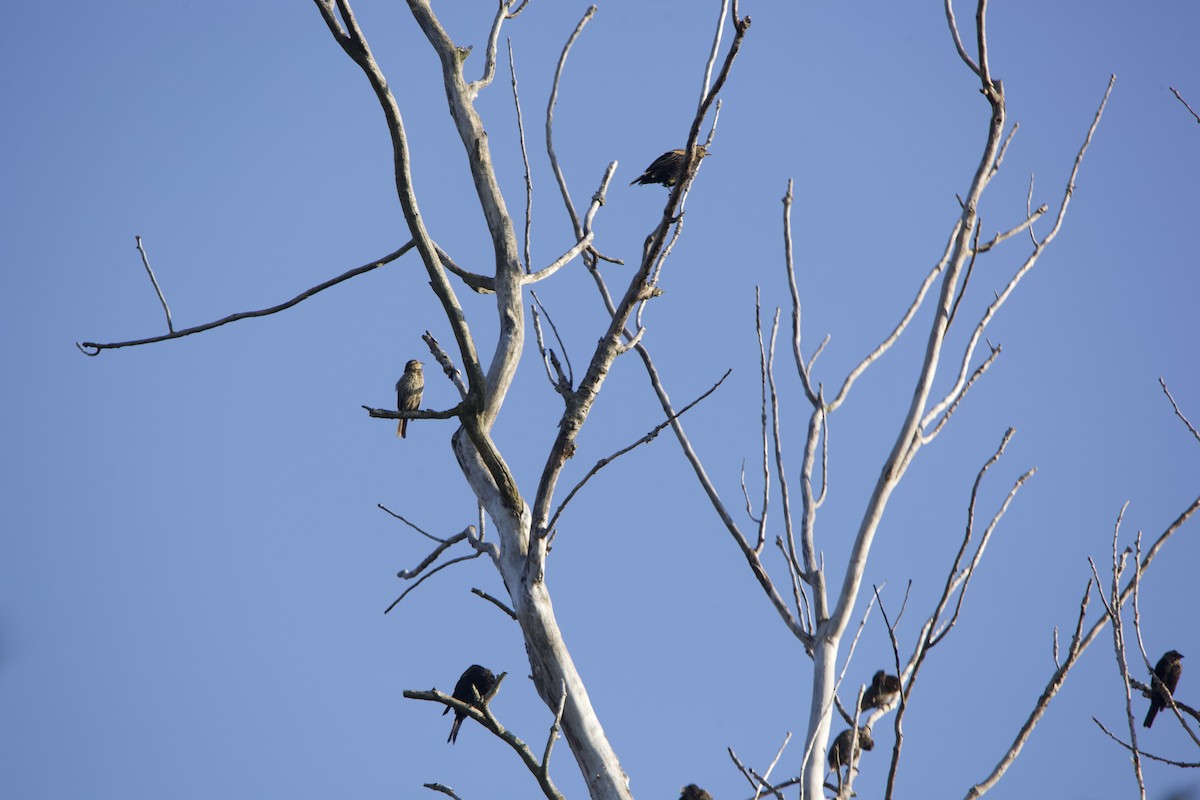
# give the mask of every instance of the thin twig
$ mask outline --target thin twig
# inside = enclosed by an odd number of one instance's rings
[[[507,43],[513,98],[519,137],[519,144],[524,166],[524,174],[526,190],[526,203],[524,233],[524,246],[523,250],[526,272],[530,273],[532,264],[531,245],[531,235],[533,192],[531,169],[525,139],[522,110],[519,97],[518,85],[511,38],[507,38]]]
[[[732,370],[727,370],[725,374],[710,388],[684,407],[678,412],[673,414],[642,437],[630,444],[618,450],[609,456],[601,458],[571,490],[560,504],[545,527],[546,533],[554,528],[559,517],[567,505],[579,490],[596,474],[604,467],[618,458],[643,444],[653,441],[662,430],[674,422],[685,413],[714,392],[724,381],[731,374]]]
[[[135,236],[136,248],[141,256],[143,264],[152,282],[152,284],[157,294],[165,314],[169,332],[174,333],[174,329],[170,310],[152,269],[140,235]]]
[[[712,71],[719,53],[720,44],[723,34],[725,15],[728,8],[728,0],[722,0],[719,15],[709,56],[705,66],[698,106],[702,106],[707,98]]]
[[[794,265],[791,223],[791,216],[793,197],[793,181],[789,178],[786,192],[783,198],[783,223],[785,267],[792,304],[792,343],[793,357],[803,386],[810,403],[817,404],[817,397],[811,385],[809,373],[812,364],[805,365],[801,349],[801,329],[802,309]],[[814,361],[819,352],[812,357]]]
[[[1169,759],[1155,755],[1140,749],[1136,749],[1116,736],[1097,719],[1093,715],[1092,720],[1097,726],[1116,743],[1130,751],[1139,753],[1141,757],[1180,768],[1188,768],[1195,769],[1200,768],[1200,762],[1186,762]]]
[[[979,240],[983,223],[981,216],[974,232],[970,255],[964,276],[949,312],[946,324],[947,329],[951,327],[960,303],[966,293],[980,251]]]
[[[490,602],[496,606],[514,621],[518,620],[516,613],[501,601],[488,593],[476,588],[472,588],[470,592]]]
[[[1171,91],[1175,96],[1185,107],[1192,115],[1195,118],[1197,123],[1200,124],[1200,115],[1194,110],[1174,87],[1169,87]]]
[[[401,515],[392,511],[382,504],[377,504],[377,507],[433,541],[445,544],[447,539],[436,536],[424,530]],[[457,535],[461,538],[464,535],[465,531]]]
[[[771,442],[776,468],[781,499],[781,510],[790,563],[798,564],[796,551],[789,485],[786,475],[778,391],[774,370],[777,337],[780,324],[780,311],[777,307],[773,320],[769,342],[766,366],[766,377],[771,413]],[[798,575],[801,579],[807,580],[807,568]],[[761,550],[762,533],[761,530],[757,550]]]
[[[572,380],[563,372],[562,367],[554,351],[546,346],[543,328],[541,324],[541,304],[534,291],[530,294],[534,302],[529,307],[535,335],[535,340],[547,378],[553,388],[560,393],[570,392]],[[553,330],[565,355],[565,348],[556,330]],[[548,311],[546,320],[550,321]]]
[[[1200,433],[1192,423],[1184,416],[1162,377],[1160,377],[1159,381],[1164,393],[1170,401],[1176,415],[1185,425],[1197,440],[1200,441]]]
[[[553,721],[548,734],[541,765],[542,775],[548,775],[551,755],[553,746],[561,729],[562,719],[565,709],[567,697],[567,689],[564,681],[560,685],[560,698]]]
[[[1034,223],[1047,213],[1048,207],[1045,203],[1035,210],[1028,211],[1030,200],[1027,196],[1027,217],[1018,225],[1004,232],[999,232],[988,242],[978,245],[977,253],[985,253],[1009,238],[1026,230],[1031,230]]]
[[[553,113],[557,102],[558,90],[568,54],[573,45],[597,10],[597,5],[592,5],[587,9],[563,47],[557,65],[547,106],[545,127],[546,143],[549,160],[567,210],[572,222],[576,238],[582,238],[583,230],[571,197],[553,145]]]
[[[950,260],[962,223],[959,219],[953,227],[945,251],[924,278],[912,302],[888,336],[865,357],[848,373],[834,399],[828,403],[828,412],[836,410],[845,400],[851,388],[857,380],[872,364],[883,356],[896,342],[916,315],[935,280],[941,273]],[[810,370],[820,351],[820,347],[809,360],[808,365]]]
[[[501,27],[504,21],[512,18],[508,13],[508,8],[511,4],[510,0],[501,0],[489,34],[485,51],[485,61],[483,73],[479,79],[469,84],[467,88],[468,95],[472,97],[482,89],[490,85],[494,78],[497,60],[496,55]],[[459,48],[460,61],[464,63],[472,48]]]
[[[452,359],[432,334],[427,329],[421,337],[447,377],[457,389],[461,397],[465,399],[467,394],[467,388],[462,379],[462,374],[455,365]]]
[[[945,8],[945,12],[949,26],[956,49],[960,57],[975,74],[980,75],[979,67],[966,51],[960,36],[952,6],[952,0],[945,0],[944,4]]]
[[[790,741],[792,734],[789,730],[786,734],[774,758],[761,778],[761,782],[763,786],[769,786],[768,782],[771,772],[773,771],[780,759],[784,750]],[[773,786],[769,789],[778,797],[779,793]],[[756,790],[755,800],[759,797],[759,792]]]
[[[1127,500],[1122,506],[1113,527],[1111,550],[1110,579],[1109,588],[1111,603],[1105,596],[1099,574],[1092,558],[1088,558],[1096,583],[1097,593],[1111,622],[1115,658],[1124,690],[1125,720],[1133,747],[1131,763],[1141,800],[1145,800],[1146,790],[1142,769],[1141,754],[1137,746],[1137,722],[1132,711],[1132,695],[1126,651],[1123,620],[1119,601],[1120,591],[1120,582],[1129,551],[1120,552],[1119,544],[1120,526],[1129,504]]]
[[[484,553],[477,552],[451,559],[430,570],[423,575],[411,586],[403,592],[385,609],[384,614],[387,614],[403,600],[406,596],[417,588],[426,580],[446,568],[460,562],[477,558]],[[402,571],[396,577],[407,578],[412,578],[419,572],[415,572],[405,575],[406,571]]]
[[[769,504],[771,483],[768,432],[768,384],[767,359],[762,330],[760,288],[755,286],[755,325],[760,357],[760,379],[761,439],[761,451],[763,494],[760,514],[756,521],[758,525],[758,534],[754,551],[761,553],[764,544]],[[746,495],[747,514],[754,520],[754,515],[750,511],[750,499]]]

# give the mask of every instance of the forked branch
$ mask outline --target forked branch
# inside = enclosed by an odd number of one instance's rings
[[[564,800],[548,773],[550,749],[559,729],[566,695],[564,689],[545,749],[543,761],[539,761],[529,746],[500,722],[491,710],[488,701],[494,696],[507,673],[501,673],[490,691],[479,703],[461,701],[436,689],[427,691],[403,690],[404,698],[440,703],[456,712],[469,716],[510,747],[518,756],[537,781],[539,788],[548,800]]]

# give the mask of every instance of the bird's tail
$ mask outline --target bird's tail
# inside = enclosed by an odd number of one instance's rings
[[[400,419],[398,422],[397,437],[402,438],[406,438],[406,433],[407,419]]]
[[[456,716],[451,729],[450,734],[447,740],[448,743],[456,743],[458,733],[464,718]]]
[[[1152,703],[1143,723],[1143,727],[1147,728],[1151,728],[1159,709],[1158,705],[1156,703]]]

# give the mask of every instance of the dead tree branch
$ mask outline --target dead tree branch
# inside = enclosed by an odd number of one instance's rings
[[[1199,125],[1200,123],[1200,114],[1197,114],[1182,96],[1174,87],[1169,87],[1171,91],[1180,103],[1182,103]]]
[[[370,263],[355,268],[311,288],[283,303],[261,310],[236,313],[216,321],[177,331],[172,329],[169,334],[141,339],[112,343],[83,342],[76,345],[85,355],[94,356],[105,350],[149,344],[180,338],[202,332],[244,319],[266,316],[286,310],[315,295],[342,282],[390,263],[406,253],[413,248],[414,242],[410,241],[399,249]],[[170,317],[168,311],[168,325],[170,328]]]

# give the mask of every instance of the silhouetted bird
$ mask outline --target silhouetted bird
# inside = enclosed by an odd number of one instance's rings
[[[491,690],[496,682],[496,677],[490,670],[477,664],[473,664],[465,670],[455,685],[452,697],[479,709],[484,707],[482,700]],[[461,725],[466,716],[466,712],[455,708],[455,718],[447,742],[455,743]],[[443,714],[444,715],[452,709],[448,705]]]
[[[396,383],[397,399],[397,406],[399,411],[413,411],[419,409],[423,393],[424,386],[423,367],[422,362],[414,359],[407,362],[404,373]],[[398,423],[397,436],[403,439],[406,435],[407,419],[400,419]]]
[[[886,674],[884,670],[879,670],[875,674],[870,685],[864,693],[861,710],[866,710],[890,705],[898,697],[901,687],[901,682],[898,676]]]
[[[1169,650],[1159,660],[1154,670],[1155,674],[1169,692],[1173,695],[1181,674],[1181,667],[1180,660],[1185,656],[1174,650]],[[1166,699],[1158,688],[1152,686],[1151,704],[1143,725],[1147,728],[1151,728],[1157,714],[1166,704]]]
[[[853,767],[861,752],[873,750],[874,744],[870,728],[865,726],[858,729],[858,745],[851,754],[854,729],[846,729],[836,737],[828,753],[828,763],[831,770],[840,772],[842,766]]]
[[[690,784],[682,788],[680,800],[713,800],[712,796],[706,791],[702,789],[695,784]]]
[[[661,184],[669,188],[673,186],[683,178],[688,162],[683,149],[675,149],[662,154],[647,167],[643,174],[630,183],[630,186],[637,184],[645,185],[656,184]],[[705,147],[696,144],[695,149],[700,160],[709,154]]]

